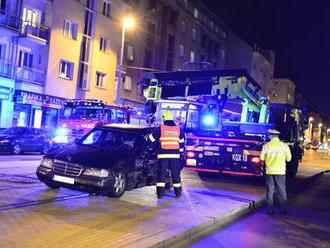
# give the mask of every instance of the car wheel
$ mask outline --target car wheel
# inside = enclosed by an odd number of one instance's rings
[[[127,177],[125,174],[122,170],[120,170],[115,172],[114,171],[112,181],[108,194],[108,196],[118,198],[122,196],[123,195],[126,188],[127,182]]]
[[[60,188],[60,187],[56,185],[49,182],[48,182],[44,184],[46,185],[46,186],[52,189],[56,189]]]
[[[21,146],[18,144],[14,144],[12,147],[12,154],[17,155],[21,154],[22,152]]]

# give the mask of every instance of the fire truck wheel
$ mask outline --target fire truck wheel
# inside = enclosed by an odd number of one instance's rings
[[[121,170],[118,170],[113,172],[113,178],[112,183],[107,193],[108,196],[111,197],[117,198],[121,197],[124,193],[126,189],[127,183],[127,177],[125,173]]]

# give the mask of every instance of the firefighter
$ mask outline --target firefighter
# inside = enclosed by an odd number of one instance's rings
[[[287,144],[286,144],[279,139],[280,132],[276,130],[268,130],[269,135],[271,140],[263,146],[260,156],[261,161],[264,161],[266,166],[266,173],[265,177],[266,181],[266,199],[268,207],[268,211],[269,215],[273,215],[274,211],[274,202],[273,197],[275,192],[277,192],[282,214],[286,214],[286,203],[287,199],[286,190],[286,162],[290,162],[292,157],[290,150]]]
[[[165,192],[165,184],[167,172],[168,168],[171,172],[172,180],[175,193],[178,199],[181,195],[182,189],[180,172],[181,174],[181,165],[180,160],[181,154],[184,150],[184,134],[176,124],[175,124],[172,111],[166,110],[163,114],[163,124],[158,127],[154,129],[153,133],[149,135],[149,140],[158,146],[157,153],[158,164],[157,189],[157,196],[160,200],[164,196]]]

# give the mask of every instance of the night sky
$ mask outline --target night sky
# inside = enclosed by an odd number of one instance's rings
[[[264,48],[269,48],[275,51],[276,55],[275,77],[288,77],[295,81],[299,92],[307,99],[310,105],[327,113],[330,115],[330,1],[324,0],[319,0],[313,1],[303,0],[203,0],[204,4],[209,7],[238,35],[251,44],[256,42]]]

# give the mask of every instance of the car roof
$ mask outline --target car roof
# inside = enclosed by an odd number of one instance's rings
[[[142,132],[150,130],[151,128],[147,126],[138,125],[128,124],[104,124],[106,125],[102,125],[101,128],[106,129],[112,130],[125,131],[129,131]]]

